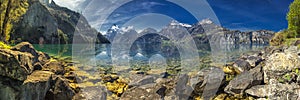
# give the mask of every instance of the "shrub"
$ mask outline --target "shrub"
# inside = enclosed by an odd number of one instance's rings
[[[276,33],[274,37],[270,40],[270,45],[274,46],[278,46],[284,43],[284,42],[286,38],[284,34],[286,33],[283,31],[281,32]]]

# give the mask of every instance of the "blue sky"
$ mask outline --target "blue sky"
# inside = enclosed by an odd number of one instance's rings
[[[286,13],[287,13],[289,9],[288,10],[289,4],[294,0],[208,0],[209,3],[214,10],[223,26],[233,29],[241,29],[245,28],[245,30],[250,29],[254,30],[259,29],[266,29],[271,30],[278,31],[282,29],[287,28]]]
[[[89,22],[93,27],[100,31],[104,31],[113,24],[117,24],[121,26],[134,26],[137,30],[141,30],[148,27],[153,27],[158,29],[168,24],[172,20],[176,20],[180,22],[191,24],[197,23],[199,21],[206,18],[210,18],[216,23],[230,29],[236,29],[244,31],[253,30],[265,29],[269,30],[278,31],[287,28],[286,14],[288,11],[288,6],[294,0],[206,0],[160,0],[136,0],[132,1],[128,0],[72,0],[74,1],[66,0],[53,0],[58,4],[79,12],[82,12]]]

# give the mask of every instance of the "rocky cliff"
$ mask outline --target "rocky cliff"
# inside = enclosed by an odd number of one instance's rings
[[[59,44],[57,43],[63,44],[77,42],[92,42],[107,43],[108,41],[102,35],[89,25],[85,18],[82,14],[75,12],[63,7],[56,5],[54,1],[50,0],[23,0],[25,1],[15,2],[15,7],[21,6],[24,13],[17,16],[12,14],[9,16],[1,13],[3,20],[13,16],[18,20],[11,22],[11,30],[7,30],[6,34],[8,35],[8,42],[14,43],[18,43],[24,41],[28,41],[35,44],[41,43],[50,44]],[[8,8],[6,9],[14,11],[9,5],[0,6],[4,9]],[[1,23],[1,25],[5,26],[10,23]],[[24,4],[28,4],[24,7],[23,6]],[[10,1],[12,0],[7,0]]]
[[[180,23],[176,21],[173,21],[168,25],[163,28],[159,31],[153,30],[155,29],[148,28],[140,32],[139,34],[151,34],[149,35],[141,36],[136,40],[135,41],[139,46],[137,47],[146,47],[144,48],[140,48],[138,49],[149,50],[163,50],[162,43],[159,42],[165,42],[169,41],[168,37],[172,36],[178,37],[179,38],[183,38],[182,35],[186,33],[186,34],[190,34],[195,42],[199,50],[210,50],[211,48],[221,50],[225,50],[230,51],[233,49],[239,48],[250,47],[258,45],[268,45],[275,32],[266,30],[260,30],[243,32],[238,30],[231,30],[215,24],[210,20],[208,19],[204,19],[198,23],[191,25],[187,25]],[[116,25],[115,24],[112,28],[107,31],[107,38],[111,41],[113,40],[116,35],[124,35],[124,33],[131,34],[138,34],[132,29],[130,29],[134,31],[123,31],[121,30],[125,28],[120,28]],[[160,46],[155,46],[155,48],[154,48],[150,46],[145,46],[146,44],[141,42],[146,42],[154,44],[160,43]],[[156,35],[161,34],[170,35],[167,37],[165,36],[155,36],[156,33]],[[134,33],[129,33],[132,32]],[[210,47],[213,46],[215,47]]]

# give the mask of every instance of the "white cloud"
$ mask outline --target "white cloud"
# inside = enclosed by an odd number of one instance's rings
[[[61,6],[66,7],[72,10],[77,11],[81,9],[78,9],[78,5],[86,0],[53,0],[55,3]]]

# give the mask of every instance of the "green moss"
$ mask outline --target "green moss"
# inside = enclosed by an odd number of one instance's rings
[[[58,35],[62,43],[63,41],[66,45],[67,44],[69,39],[67,35],[68,34],[65,34],[62,30],[58,29],[57,28]]]
[[[8,41],[10,39],[10,35],[13,31],[14,24],[18,23],[18,22],[21,18],[26,12],[29,6],[28,1],[26,0],[1,0],[0,3],[1,4],[0,9],[0,31],[1,36],[2,34],[1,41]]]
[[[286,74],[282,77],[287,80],[291,80],[291,75],[290,74]]]
[[[11,47],[11,46],[4,43],[5,42],[0,42],[0,48],[3,49],[10,49]]]

